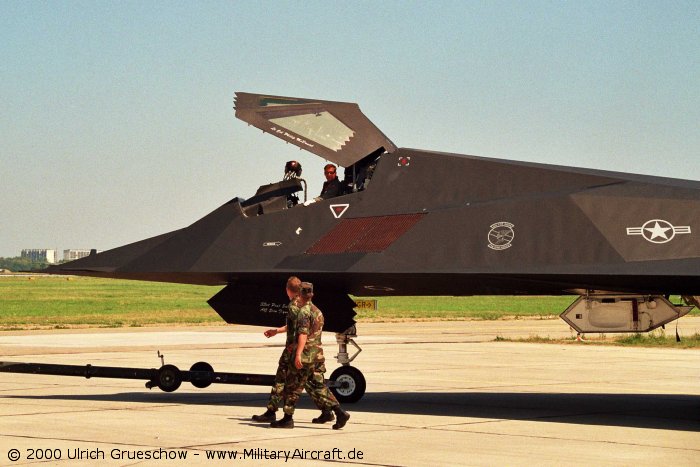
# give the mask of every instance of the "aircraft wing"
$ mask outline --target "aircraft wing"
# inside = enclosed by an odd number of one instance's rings
[[[348,167],[368,155],[382,148],[387,152],[392,152],[397,148],[360,110],[358,104],[350,103],[296,98],[237,92],[235,99],[235,113],[236,117],[264,131],[343,167]]]

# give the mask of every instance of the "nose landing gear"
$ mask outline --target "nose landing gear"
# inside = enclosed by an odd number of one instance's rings
[[[339,351],[335,358],[342,366],[333,371],[330,377],[329,388],[340,402],[354,403],[360,400],[364,394],[366,389],[366,381],[361,371],[349,364],[359,355],[362,350],[353,338],[357,336],[356,326],[354,325],[341,333],[336,333],[336,340],[339,347]],[[348,344],[353,346],[358,350],[350,357],[348,353]]]

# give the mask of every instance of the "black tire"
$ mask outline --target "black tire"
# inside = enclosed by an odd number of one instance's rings
[[[209,363],[205,362],[197,362],[190,367],[190,372],[200,372],[191,376],[191,384],[197,388],[205,388],[211,385],[213,381],[213,375],[214,369]]]
[[[182,382],[180,371],[176,366],[167,364],[159,368],[157,372],[157,385],[163,392],[172,392],[178,389]]]
[[[359,401],[365,393],[366,387],[366,381],[363,375],[358,369],[351,366],[342,366],[333,371],[330,377],[330,381],[335,382],[334,387],[330,388],[332,392],[341,403],[353,403]]]

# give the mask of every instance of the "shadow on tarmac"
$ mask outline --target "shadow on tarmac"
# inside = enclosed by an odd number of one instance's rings
[[[556,423],[644,428],[700,432],[700,395],[646,394],[527,393],[444,392],[376,392],[366,394],[358,403],[342,405],[350,412],[368,413],[459,417],[483,419],[537,421]],[[257,393],[237,393],[203,392],[172,393],[152,392],[136,392],[96,395],[50,395],[46,396],[16,395],[4,395],[0,398],[142,403],[231,406],[250,407],[252,414],[264,409],[268,395],[268,391]],[[309,398],[304,395],[297,408],[307,409],[314,408]]]

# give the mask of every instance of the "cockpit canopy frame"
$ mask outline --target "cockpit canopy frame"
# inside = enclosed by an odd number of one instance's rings
[[[348,167],[375,152],[393,152],[397,147],[361,112],[357,104],[350,103],[237,92],[234,101],[236,117],[268,133],[343,167]]]

